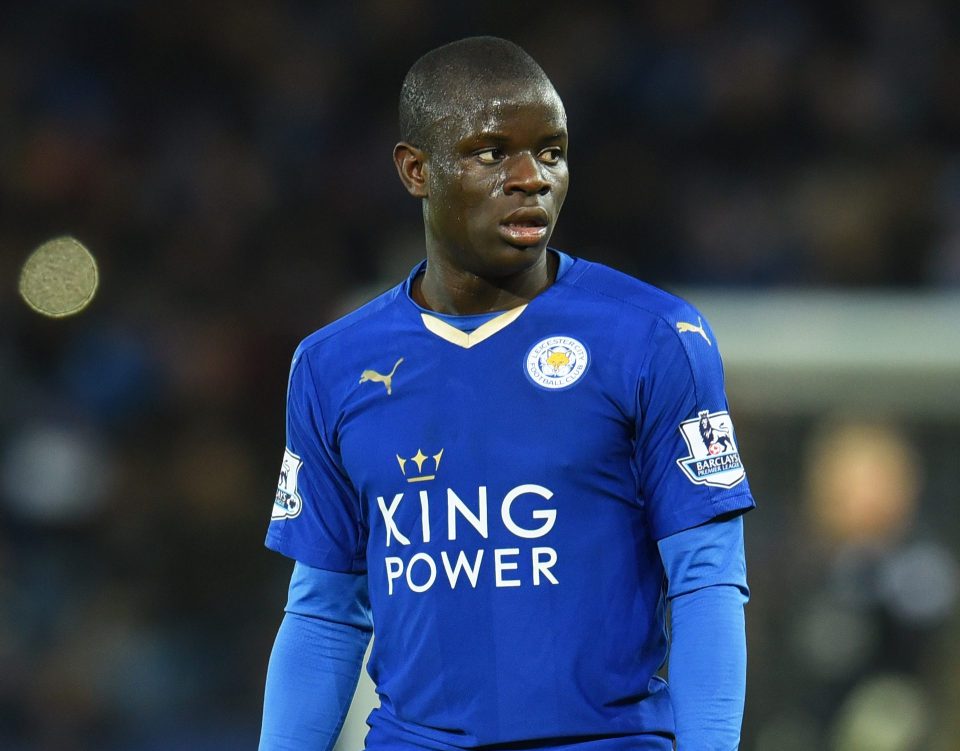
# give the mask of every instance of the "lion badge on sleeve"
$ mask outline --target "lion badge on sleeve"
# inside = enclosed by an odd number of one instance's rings
[[[677,460],[677,464],[694,484],[728,488],[732,488],[744,479],[745,471],[735,442],[732,421],[728,412],[711,412],[704,410],[699,412],[697,417],[680,423],[679,429],[688,449],[688,455]]]
[[[275,520],[284,519],[292,519],[298,516],[302,508],[302,500],[297,490],[297,480],[299,471],[302,466],[301,458],[289,450],[285,449],[274,503],[271,518]]]

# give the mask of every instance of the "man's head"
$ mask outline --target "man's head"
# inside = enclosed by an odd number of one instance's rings
[[[471,37],[436,48],[415,62],[404,80],[400,100],[401,141],[393,152],[400,177],[409,193],[423,200],[428,256],[451,263],[457,268],[489,278],[519,273],[542,257],[568,188],[566,116],[561,100],[543,70],[526,52],[510,41],[491,37]]]
[[[456,117],[479,99],[489,98],[505,86],[516,91],[538,90],[543,94],[556,94],[548,77],[536,61],[515,43],[496,37],[481,36],[466,38],[444,45],[425,54],[413,64],[405,77],[401,90],[399,108],[400,140],[428,151],[432,150],[452,117]]]

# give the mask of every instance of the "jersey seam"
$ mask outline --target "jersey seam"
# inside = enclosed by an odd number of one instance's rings
[[[601,297],[616,301],[647,313],[659,320],[665,323],[669,323],[665,315],[645,305],[632,300],[610,294],[608,292],[590,287],[581,287],[582,291]],[[670,297],[674,300],[690,307],[695,307],[684,299],[648,284],[639,280],[634,280]],[[591,267],[586,267],[583,272],[589,271]],[[583,277],[582,273],[578,279]]]
[[[668,330],[673,336],[684,355],[693,387],[694,397],[695,404],[700,405],[700,399],[698,382],[689,352],[680,337],[679,332],[664,319],[660,318],[658,323],[667,326]]]
[[[354,498],[352,502],[356,503],[359,523],[364,524],[364,512],[362,499],[342,466],[342,457],[338,455],[336,471],[341,474],[352,490]],[[308,369],[310,378],[310,386],[314,397],[313,401],[319,414],[323,428],[327,428],[327,422],[316,386],[316,379],[309,361],[303,366]],[[357,528],[357,536],[351,568],[355,562],[361,561],[365,558],[361,554],[362,548],[362,540],[361,529]],[[322,444],[326,442],[323,437],[323,431],[318,431],[318,439]],[[331,450],[329,446],[321,446],[327,451]]]
[[[711,507],[722,513],[727,510],[732,511],[738,510],[738,508],[728,509],[722,508],[742,499],[748,499],[755,504],[755,501],[751,492],[748,488],[738,490],[735,494],[718,496],[712,494],[710,501]],[[744,512],[749,511],[751,507],[743,509]],[[742,483],[747,479],[744,477],[741,481]]]
[[[647,410],[643,408],[641,394],[641,382],[647,366],[653,354],[654,347],[648,345],[655,335],[656,328],[648,335],[644,354],[634,380],[634,391],[638,416],[640,421],[646,420]],[[645,471],[639,467],[632,457],[630,464],[633,470],[637,485],[636,494],[641,508],[646,508],[646,497],[643,492]],[[632,453],[635,457],[641,435],[640,430],[636,430],[634,442],[634,449]]]
[[[756,504],[752,494],[748,487],[739,489],[732,495],[728,495],[716,496],[712,494],[709,500],[710,509],[716,512],[713,517],[702,522],[699,524],[708,523],[716,519],[718,515],[723,513],[740,511],[744,514],[753,509]],[[662,536],[655,536],[654,539],[657,542],[673,535],[692,528],[693,527],[682,527]],[[749,499],[750,505],[742,506],[736,503],[742,499]]]
[[[610,294],[602,290],[589,287],[580,287],[584,292],[615,301],[646,313],[655,318],[659,323],[663,323],[673,335],[684,354],[692,377],[694,373],[689,353],[680,337],[679,332],[674,329],[664,314],[631,300]],[[671,297],[675,300],[692,308],[696,309],[692,304],[685,300],[663,290],[658,291]],[[695,398],[699,401],[696,378],[692,378]],[[584,268],[584,274],[591,268],[593,264]],[[578,279],[583,278],[583,272]],[[642,280],[636,280],[643,284]]]

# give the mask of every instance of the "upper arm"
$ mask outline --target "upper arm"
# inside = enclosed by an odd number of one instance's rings
[[[361,572],[365,570],[365,538],[360,500],[343,467],[334,436],[329,395],[316,380],[307,354],[298,350],[292,364],[287,397],[286,424],[286,445],[273,512],[266,541],[268,547],[314,567],[343,572]]]
[[[640,374],[637,395],[638,419],[634,460],[640,482],[640,492],[646,507],[652,534],[658,540],[682,530],[698,526],[724,515],[747,510],[754,506],[741,459],[724,389],[723,369],[714,334],[694,309],[690,308],[677,314],[684,319],[691,318],[703,328],[703,334],[692,332],[680,333],[668,319],[659,321],[651,337],[649,354]]]

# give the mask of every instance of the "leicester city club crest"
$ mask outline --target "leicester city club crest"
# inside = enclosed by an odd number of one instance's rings
[[[275,520],[296,518],[302,509],[302,501],[297,491],[297,480],[299,471],[302,466],[302,459],[288,449],[285,449],[271,518]]]
[[[587,349],[579,340],[565,336],[554,336],[540,341],[531,348],[525,360],[525,367],[528,376],[533,383],[545,389],[554,390],[567,388],[577,382],[587,369],[589,362],[589,355]]]
[[[732,421],[727,411],[711,413],[705,410],[699,412],[697,417],[680,424],[679,429],[687,445],[688,456],[677,460],[678,465],[694,484],[730,488],[744,480],[745,473],[735,441]]]

